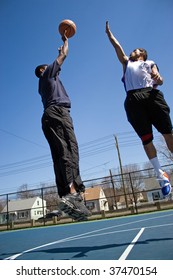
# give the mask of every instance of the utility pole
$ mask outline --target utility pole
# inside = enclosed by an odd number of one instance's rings
[[[128,208],[128,204],[127,199],[126,190],[124,181],[123,172],[121,159],[119,147],[118,142],[118,140],[115,134],[114,136],[116,144],[116,147],[117,149],[119,162],[121,175],[123,188],[124,192],[125,198],[126,207]]]
[[[116,210],[118,209],[117,205],[116,196],[115,187],[112,174],[111,169],[108,171],[110,172],[110,176],[113,189],[114,194],[114,198]]]

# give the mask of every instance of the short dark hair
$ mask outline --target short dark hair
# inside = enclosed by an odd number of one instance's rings
[[[146,61],[148,56],[147,51],[146,50],[142,48],[138,48],[141,52],[143,55],[144,61]]]
[[[130,58],[131,60],[131,54],[137,50],[139,50],[141,54],[143,57],[144,61],[146,61],[148,56],[147,51],[145,49],[141,48],[137,48],[133,50],[130,54],[129,60]]]
[[[38,65],[35,70],[35,74],[39,79],[41,75],[40,69],[46,66],[48,66],[48,64],[41,64],[43,65]]]

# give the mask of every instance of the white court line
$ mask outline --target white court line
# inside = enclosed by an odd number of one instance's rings
[[[166,216],[172,216],[173,214],[166,214],[168,215],[163,215],[161,216],[148,218],[139,220],[126,223],[109,227],[107,227],[97,230],[92,231],[85,233],[70,237],[56,241],[45,244],[32,248],[23,251],[19,253],[6,258],[3,260],[13,260],[22,255],[29,252],[42,248],[55,244],[62,243],[62,242],[71,241],[77,239],[81,239],[84,235],[87,238],[91,236],[98,236],[96,235],[92,235],[92,233],[100,232],[106,230],[123,226],[134,224],[140,222],[142,222],[158,218],[162,218]],[[100,235],[106,235],[103,233],[101,234],[97,234]],[[128,232],[131,229],[127,229]],[[122,232],[122,229],[121,231],[118,232]],[[106,233],[109,234],[111,233]],[[87,236],[88,235],[90,236]]]
[[[45,244],[29,249],[17,254],[13,255],[9,257],[5,258],[5,260],[15,259],[20,256],[24,254],[35,250],[38,249],[49,246],[51,245],[60,243],[77,239],[81,239],[84,236],[88,237],[93,236],[97,236],[95,235],[91,235],[94,233],[104,231],[106,230],[115,228],[129,225],[133,224],[150,220],[166,217],[171,216],[173,216],[172,212],[171,214],[168,214],[155,217],[145,218],[147,219],[142,219],[135,221],[130,222],[117,225],[103,228],[101,229],[96,230],[85,233],[70,237],[56,241],[49,243]],[[145,228],[147,228],[146,226]],[[99,235],[101,235],[100,233]],[[90,236],[87,236],[88,235]]]
[[[125,260],[129,254],[135,244],[136,243],[143,232],[145,228],[141,228],[141,230],[139,232],[132,241],[130,245],[128,246],[124,252],[120,257],[119,260]]]
[[[45,244],[29,249],[17,254],[11,256],[4,259],[5,260],[13,260],[22,255],[26,253],[31,252],[35,250],[50,246],[56,244],[63,243],[71,241],[73,241],[81,239],[89,238],[99,236],[108,235],[118,233],[133,231],[137,230],[141,230],[141,226],[140,228],[136,228],[128,229],[121,230],[103,233],[91,234],[92,233],[95,231],[70,237],[56,241]],[[173,223],[169,224],[164,224],[151,226],[145,227],[145,229],[158,228],[158,227],[173,226]],[[132,244],[134,241],[133,239]]]
[[[138,230],[141,228],[134,228],[132,229],[128,229],[116,231],[108,232],[104,233],[90,234],[88,233],[74,236],[63,239],[49,243],[45,244],[29,249],[17,254],[11,256],[4,259],[5,260],[13,260],[22,255],[29,252],[46,247],[56,244],[62,243],[65,242],[77,240],[82,239],[94,237],[99,236],[107,235],[115,233],[120,233],[130,231]],[[88,234],[90,235],[87,235]]]

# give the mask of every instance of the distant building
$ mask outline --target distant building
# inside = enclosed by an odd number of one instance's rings
[[[8,205],[6,205],[0,214],[0,224],[2,224],[13,221],[19,222],[23,221],[32,220],[30,219],[36,220],[46,214],[46,201],[38,197],[34,197],[32,198],[22,199],[18,200],[14,200],[8,201]],[[43,207],[44,209],[44,214],[43,211]]]
[[[86,204],[86,207],[93,212],[99,212],[104,210],[105,211],[109,211],[109,208],[108,201],[103,190],[100,186],[95,186],[97,187],[90,188],[86,188],[84,195],[84,199]]]
[[[161,200],[165,199],[165,198],[162,193],[161,188],[159,184],[159,183],[156,178],[149,178],[145,179],[145,188],[147,191],[147,200],[148,202],[152,202],[157,200]],[[173,180],[172,176],[170,176],[170,181],[172,185]],[[169,197],[172,199],[172,192]]]

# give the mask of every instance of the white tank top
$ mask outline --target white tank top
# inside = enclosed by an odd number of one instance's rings
[[[153,87],[155,84],[154,80],[151,77],[151,69],[153,65],[155,65],[154,61],[146,60],[148,61],[137,60],[139,61],[133,61],[135,62],[129,60],[127,64],[125,72],[122,80],[124,84],[126,92],[130,90],[134,90],[142,88],[151,87]]]

